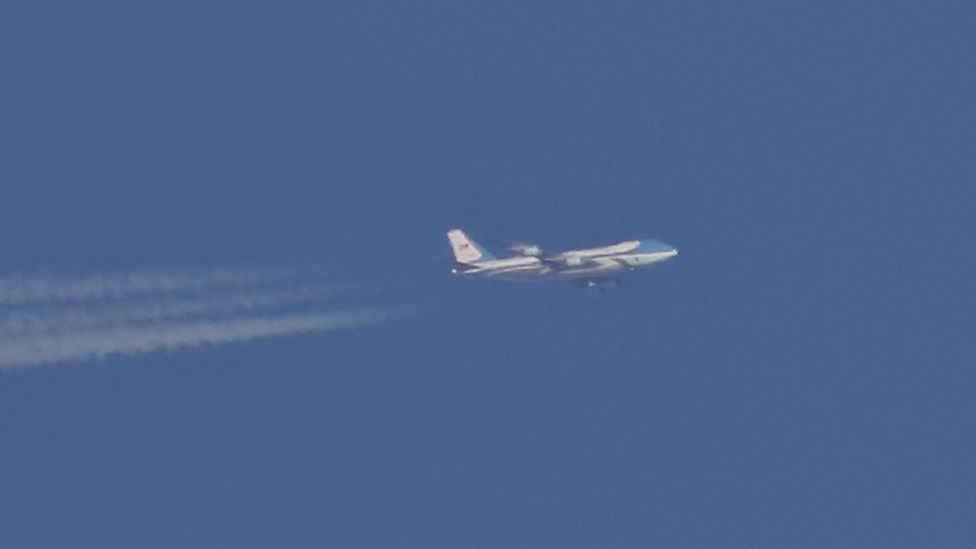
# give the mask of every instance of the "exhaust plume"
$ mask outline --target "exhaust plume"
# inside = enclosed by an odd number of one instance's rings
[[[238,317],[213,321],[199,320],[141,326],[124,326],[92,331],[81,331],[42,335],[28,339],[0,342],[0,368],[21,367],[61,361],[98,359],[116,355],[131,355],[211,344],[249,341],[254,339],[284,335],[328,331],[377,324],[403,313],[392,309],[355,309],[345,311],[253,317]]]
[[[349,288],[298,282],[303,278],[296,273],[237,270],[216,270],[203,272],[148,273],[95,275],[79,277],[31,276],[0,277],[0,302],[5,310],[0,315],[0,369],[31,366],[55,362],[92,360],[113,356],[126,356],[212,344],[243,342],[265,337],[322,332],[378,324],[407,313],[405,308],[350,308],[331,310],[324,305],[326,299],[347,295]]]

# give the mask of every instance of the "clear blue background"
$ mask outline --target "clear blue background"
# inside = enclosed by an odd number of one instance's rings
[[[431,305],[426,314],[377,328],[0,373],[0,547],[973,547],[976,543],[976,353],[973,346],[976,141],[976,12],[970,2],[486,3],[247,3],[7,2],[0,9],[0,274],[303,264],[325,269],[339,282],[369,282],[381,288],[383,302]],[[628,278],[620,291],[601,296],[557,285],[525,286],[453,279],[443,233],[458,224],[476,236],[529,239],[555,248],[653,236],[678,245],[683,255],[658,270]]]

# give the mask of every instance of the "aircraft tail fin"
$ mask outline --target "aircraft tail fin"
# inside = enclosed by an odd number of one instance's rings
[[[463,264],[473,263],[478,261],[495,259],[495,257],[469,238],[461,229],[453,229],[447,232],[447,237],[451,245],[456,261]]]

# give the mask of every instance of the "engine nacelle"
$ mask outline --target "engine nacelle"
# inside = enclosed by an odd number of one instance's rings
[[[539,246],[532,244],[528,244],[516,242],[509,245],[508,249],[512,252],[527,257],[537,257],[541,256],[541,250]]]
[[[568,256],[563,258],[564,264],[568,267],[578,267],[583,264],[583,259],[578,256]]]

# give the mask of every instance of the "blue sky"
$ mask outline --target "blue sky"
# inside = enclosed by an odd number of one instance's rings
[[[231,268],[316,268],[337,283],[370,285],[370,303],[427,306],[423,314],[356,330],[0,372],[0,547],[404,546],[971,547],[976,541],[974,311],[973,215],[976,13],[969,2],[701,3],[453,3],[402,5],[25,3],[0,7],[0,148],[0,275]],[[564,287],[495,284],[451,279],[444,231],[459,224],[478,236],[533,240],[553,248],[652,236],[679,246],[683,255],[655,271],[628,278],[619,292],[596,296]]]

